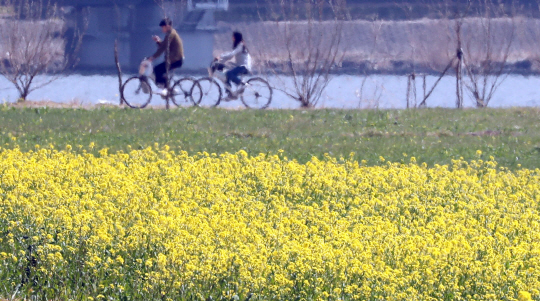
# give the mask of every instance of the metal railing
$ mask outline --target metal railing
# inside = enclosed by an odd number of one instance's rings
[[[188,11],[197,10],[195,9],[210,10],[210,9],[217,10],[228,10],[229,4],[229,0],[214,0],[216,1],[208,0],[188,0],[187,3],[187,7]]]

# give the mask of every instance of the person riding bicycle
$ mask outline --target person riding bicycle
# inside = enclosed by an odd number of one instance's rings
[[[252,65],[251,57],[247,48],[244,41],[243,36],[240,32],[233,32],[232,38],[233,42],[233,52],[224,53],[220,55],[219,60],[222,64],[230,60],[234,57],[235,59],[235,67],[225,73],[227,79],[226,86],[226,90],[229,95],[226,100],[231,100],[236,98],[238,94],[243,92],[245,85],[239,77],[241,75],[246,75],[250,73]],[[237,93],[232,92],[231,81],[237,85]]]
[[[164,18],[159,24],[163,33],[166,33],[164,38],[162,41],[156,34],[152,38],[157,43],[158,49],[154,54],[148,58],[149,62],[156,59],[164,53],[165,53],[165,60],[163,63],[159,64],[154,67],[154,72],[156,79],[156,83],[160,88],[164,88],[162,94],[166,95],[168,84],[167,71],[182,67],[184,56],[184,52],[182,40],[175,29],[172,28],[172,21],[168,18]]]

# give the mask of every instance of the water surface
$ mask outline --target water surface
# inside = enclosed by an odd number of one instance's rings
[[[407,76],[375,75],[367,77],[352,75],[335,76],[323,93],[321,98],[316,107],[321,108],[384,108],[406,108]],[[103,103],[119,104],[118,77],[111,75],[71,75],[59,79],[44,87],[31,93],[28,99],[34,101],[50,101],[82,105],[93,105]],[[491,107],[512,107],[516,106],[531,107],[540,106],[540,90],[538,86],[540,77],[532,76],[510,75],[499,87],[489,105]],[[272,76],[267,79],[276,88],[270,108],[278,109],[283,108],[299,108],[299,103],[295,101],[279,90],[293,91],[294,83],[291,77],[281,76]],[[455,78],[448,76],[443,78],[427,101],[427,107],[455,107]],[[0,81],[0,100],[4,102],[15,102],[18,95],[12,84],[2,77]],[[419,79],[416,85],[418,104],[421,100],[423,94],[422,83]],[[239,100],[220,104],[227,108],[243,107]],[[474,102],[470,94],[466,92],[465,107],[474,107]],[[151,105],[160,106],[164,105],[164,101],[158,96],[154,96]],[[426,80],[428,91],[438,77],[429,75]],[[38,83],[48,79],[47,76],[38,78]],[[415,101],[411,99],[412,107]]]

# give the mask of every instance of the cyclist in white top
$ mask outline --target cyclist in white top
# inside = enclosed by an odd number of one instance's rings
[[[239,76],[249,74],[251,71],[252,64],[251,57],[247,48],[244,41],[243,36],[240,32],[234,32],[232,36],[233,42],[233,51],[228,53],[221,54],[219,58],[220,62],[224,63],[230,60],[234,57],[235,59],[235,66],[230,70],[226,72],[227,81],[226,86],[227,93],[229,94],[229,98],[233,99],[237,97],[236,93],[233,93],[231,89],[231,82],[235,83],[238,86],[237,93],[242,93],[244,89],[245,83],[243,83]]]

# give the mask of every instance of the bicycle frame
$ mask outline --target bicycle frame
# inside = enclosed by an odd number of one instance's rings
[[[147,59],[143,59],[139,67],[139,78],[144,81],[146,81],[148,84],[153,83],[157,87],[156,78],[153,72],[154,70],[152,62]],[[172,88],[171,82],[174,82],[173,78],[174,74],[174,70],[170,69],[172,70],[167,70],[166,74],[168,78],[168,80],[165,88],[170,91]],[[157,95],[161,94],[159,93],[154,92],[151,94]]]
[[[227,78],[226,73],[230,69],[224,64],[219,62],[218,59],[214,59],[211,63],[208,69],[208,75],[210,76],[198,79],[199,82],[204,82],[205,87],[207,87],[203,92],[204,95],[209,95],[210,91],[216,88],[217,90],[217,99],[213,99],[210,105],[213,106],[217,106],[221,101],[223,93],[223,90],[230,92],[228,97],[223,100],[230,101],[238,99],[248,108],[257,108],[264,109],[270,104],[272,97],[272,89],[268,82],[262,78],[258,77],[254,77],[250,74],[246,74],[250,78],[244,81],[245,85],[237,87],[236,91],[232,91],[226,86]],[[262,93],[265,88],[267,93]],[[259,102],[260,97],[263,101]],[[251,102],[255,99],[255,103]]]
[[[201,91],[200,86],[195,78],[189,77],[184,77],[174,81],[174,73],[168,72],[168,80],[165,87],[166,91],[161,92],[157,92],[152,89],[152,81],[156,86],[156,80],[153,74],[153,70],[151,62],[145,59],[141,64],[139,70],[139,74],[128,79],[122,84],[120,94],[121,92],[122,102],[133,108],[144,108],[150,103],[153,95],[158,95],[165,100],[165,105],[168,110],[171,101],[178,106],[180,105],[180,100],[183,99],[187,104],[189,99],[196,107],[200,103],[202,96],[202,91],[199,95],[198,99],[193,98],[194,89],[196,88]],[[134,83],[135,79],[138,84],[132,91],[136,95],[141,93],[149,95],[147,99],[141,97],[142,103],[135,103],[130,101],[134,99],[130,96],[129,101],[126,97],[125,88],[128,82]],[[192,86],[187,87],[183,86],[186,83]],[[175,87],[181,88],[175,91]]]

